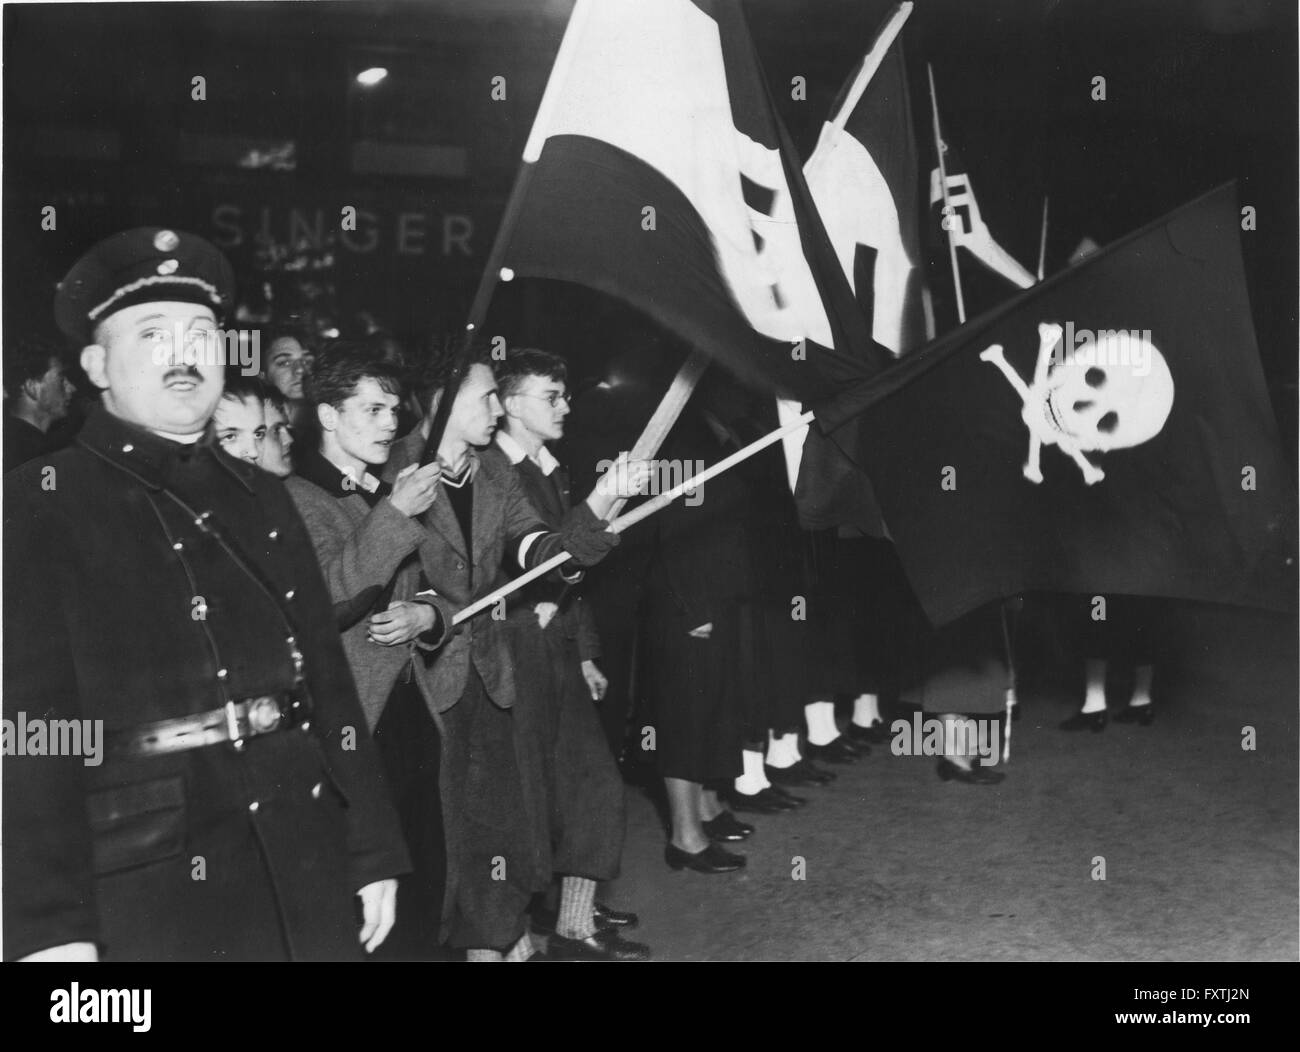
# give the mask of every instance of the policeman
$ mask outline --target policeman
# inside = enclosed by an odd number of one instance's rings
[[[57,291],[54,314],[61,329],[81,347],[81,366],[103,395],[72,448],[33,461],[5,478],[4,717],[28,736],[9,735],[4,766],[4,950],[6,959],[217,960],[347,959],[382,943],[393,921],[395,878],[410,868],[309,539],[279,480],[198,440],[222,393],[219,322],[231,303],[234,282],[229,264],[211,244],[191,234],[145,227],[110,236],[78,260]],[[102,732],[102,752],[84,748]]]

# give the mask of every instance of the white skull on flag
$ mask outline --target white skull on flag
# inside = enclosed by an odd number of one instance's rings
[[[1002,345],[992,345],[980,354],[980,358],[997,366],[1022,400],[1022,419],[1030,433],[1029,453],[1022,472],[1035,485],[1043,481],[1040,462],[1042,445],[1055,445],[1074,460],[1088,485],[1104,480],[1104,472],[1085,457],[1084,452],[1103,452],[1140,445],[1160,433],[1173,406],[1174,382],[1165,358],[1146,336],[1122,330],[1102,330],[1095,339],[1063,356],[1051,353],[1061,345],[1063,331],[1060,325],[1043,323],[1039,325],[1040,344],[1033,380],[1028,386],[1004,357]]]

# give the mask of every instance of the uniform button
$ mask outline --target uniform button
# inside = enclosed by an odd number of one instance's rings
[[[278,539],[279,534],[278,530],[273,529],[269,532],[268,537],[273,541]]]
[[[133,444],[129,443],[123,445],[122,452],[127,453],[133,452],[134,448]]]
[[[254,801],[249,804],[248,809],[250,813],[257,813],[260,808],[260,804],[258,801]]]
[[[300,729],[304,732],[308,732],[311,728],[311,724],[309,720],[307,720],[300,725]]]
[[[219,680],[225,680],[228,676],[228,670],[224,668],[218,669],[216,675]]]
[[[182,542],[178,541],[172,545],[173,550],[177,551],[181,551],[184,547]]]
[[[457,569],[465,569],[465,564],[461,561],[457,561],[456,566]]]
[[[322,784],[318,782],[312,787],[311,792],[313,799],[320,799],[322,791]]]
[[[285,592],[285,600],[291,600],[295,597],[295,592],[292,588]]]
[[[204,511],[194,520],[196,526],[202,526],[211,515],[211,511]]]

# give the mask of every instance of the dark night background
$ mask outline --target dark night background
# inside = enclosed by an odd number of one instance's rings
[[[413,345],[462,324],[567,18],[572,0],[6,5],[4,12],[4,311],[6,326],[48,325],[53,285],[82,250],[107,233],[140,223],[174,226],[211,236],[231,254],[251,304],[263,299],[252,250],[261,227],[280,243],[307,246],[306,265],[321,264],[344,324],[360,309]],[[1084,234],[1104,244],[1230,178],[1239,180],[1241,202],[1256,206],[1259,227],[1242,238],[1261,355],[1288,448],[1294,448],[1297,283],[1296,6],[1283,0],[920,0],[904,32],[923,178],[934,162],[924,63],[933,62],[946,137],[962,152],[993,236],[1032,271],[1036,262],[1043,195],[1052,200],[1046,271],[1059,270]],[[891,5],[883,0],[747,0],[749,24],[785,120],[806,157],[831,103]],[[544,282],[518,281],[498,292],[487,329],[566,353],[592,376],[637,320],[597,294]],[[1013,292],[1008,285],[965,266],[968,309],[974,314]],[[341,207],[351,204],[363,213],[351,247],[335,243]],[[354,73],[379,64],[391,71],[379,87],[360,88]],[[40,230],[40,209],[58,207],[57,231]],[[1106,76],[1108,100],[1090,100],[1091,78]],[[794,75],[807,77],[807,101],[789,99]],[[492,77],[507,77],[507,100],[490,100]],[[205,76],[207,101],[191,100],[191,77]]]

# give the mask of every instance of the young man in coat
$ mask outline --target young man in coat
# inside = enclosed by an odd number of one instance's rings
[[[538,791],[527,756],[521,757],[512,710],[516,702],[516,672],[502,623],[505,602],[466,621],[423,673],[425,695],[433,698],[443,726],[442,794],[448,862],[444,926],[452,945],[465,948],[469,961],[527,960],[533,953],[526,931],[526,907],[533,894],[548,886],[551,876],[535,818]],[[454,399],[436,456],[441,468],[438,497],[422,518],[431,543],[420,545],[421,566],[431,590],[458,609],[492,592],[503,576],[531,568],[563,550],[574,558],[559,570],[573,578],[578,567],[596,564],[618,541],[601,517],[614,497],[593,497],[565,517],[558,531],[550,529],[530,503],[514,470],[480,458],[479,451],[490,443],[502,410],[492,369],[481,359],[469,365]],[[428,419],[395,447],[384,477],[392,480],[420,459],[428,437]],[[446,386],[451,363],[445,359],[433,370],[430,419]]]
[[[285,482],[310,534],[338,615],[345,651],[393,793],[415,871],[400,879],[395,928],[378,957],[423,960],[438,957],[445,855],[439,784],[441,735],[433,717],[434,699],[421,693],[415,670],[447,637],[453,612],[422,584],[417,548],[428,539],[417,518],[437,497],[439,466],[409,467],[389,486],[370,472],[387,462],[396,434],[403,379],[396,368],[362,343],[339,343],[318,356],[304,386],[308,403],[317,417],[318,449],[300,455],[298,472]]]
[[[4,712],[9,740],[4,765],[4,930],[6,958],[77,960],[320,960],[357,958],[383,941],[392,925],[396,880],[410,867],[306,530],[279,481],[199,440],[223,389],[217,323],[231,303],[233,276],[225,258],[201,237],[143,227],[114,235],[81,257],[58,288],[54,310],[61,329],[82,346],[80,363],[103,397],[72,446],[5,477]]]
[[[596,883],[617,877],[625,834],[624,788],[618,767],[607,745],[594,703],[602,700],[608,684],[596,662],[601,653],[592,614],[566,581],[539,581],[516,596],[507,620],[512,646],[529,698],[516,707],[516,719],[534,714],[531,727],[544,769],[552,853],[549,867],[560,876],[560,899],[547,954],[557,960],[645,960],[649,947],[619,938],[619,928],[636,926],[637,915],[611,910],[595,902]],[[538,349],[512,350],[495,371],[505,414],[492,447],[482,452],[482,459],[514,470],[532,504],[551,527],[558,527],[570,510],[569,478],[546,444],[561,439],[569,409],[566,366],[563,359]]]

